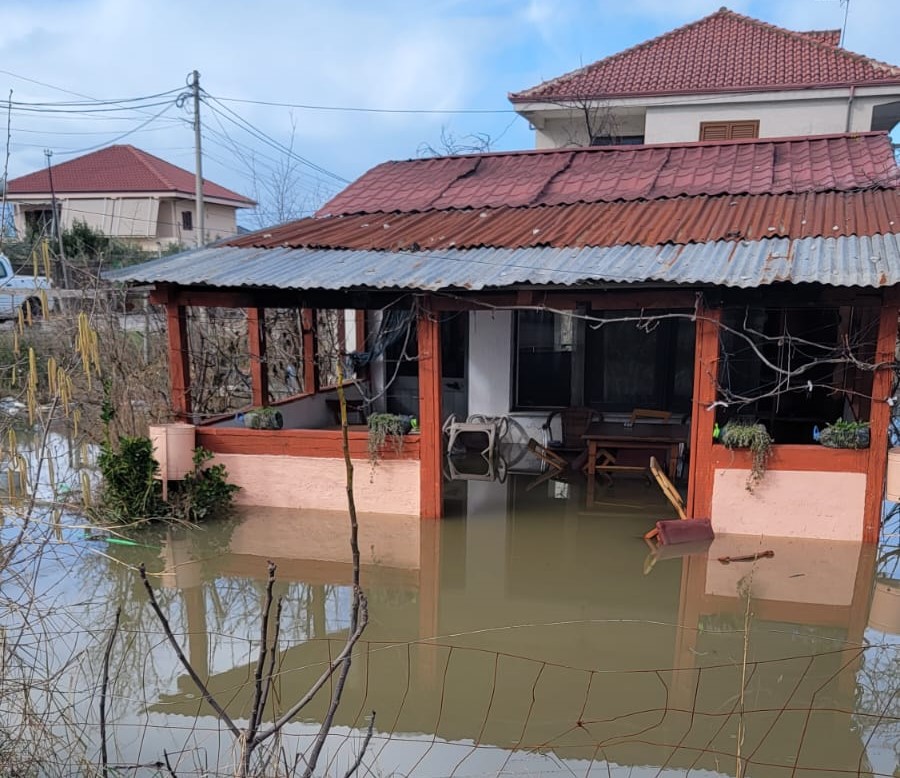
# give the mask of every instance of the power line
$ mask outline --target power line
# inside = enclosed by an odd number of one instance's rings
[[[294,103],[248,99],[242,98],[216,97],[219,101],[279,107],[293,108],[305,110],[386,114],[439,114],[450,115],[457,114],[461,115],[472,114],[505,114],[516,113],[513,108],[501,109],[483,109],[479,108],[463,109],[420,109],[416,108],[402,109],[350,106],[334,106]]]
[[[143,129],[152,122],[161,117],[174,106],[174,102],[166,104],[161,111],[142,122],[134,128],[123,133],[110,140],[104,142],[90,147],[62,152],[57,152],[63,155],[84,154],[100,149],[117,142]]]
[[[298,154],[291,149],[272,138],[231,109],[221,103],[214,97],[204,91],[204,96],[209,99],[205,101],[213,112],[218,110],[209,100],[219,104],[226,113],[221,116],[281,153],[285,154],[316,171],[334,179],[344,184],[349,184],[350,181]]]

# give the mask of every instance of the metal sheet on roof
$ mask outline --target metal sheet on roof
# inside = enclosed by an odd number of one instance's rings
[[[750,288],[781,282],[873,287],[900,284],[900,233],[862,237],[816,238],[793,239],[777,238],[754,241],[719,241],[687,245],[598,247],[594,248],[450,249],[438,251],[397,252],[362,250],[211,247],[159,259],[107,274],[108,279],[131,283],[167,283],[190,286],[341,290],[358,289],[474,290],[528,284],[571,285],[594,282],[703,284]]]
[[[889,137],[884,133],[863,133],[784,139],[759,139],[717,142],[662,144],[627,147],[599,147],[490,153],[465,157],[447,157],[384,163],[367,172],[321,208],[317,215],[486,208],[502,205],[532,206],[729,194],[759,194],[862,189],[899,184],[900,176]]]
[[[228,240],[229,245],[249,247],[335,248],[380,250],[498,248],[611,246],[627,244],[652,245],[670,243],[686,244],[722,240],[885,234],[900,230],[900,189],[864,191],[678,198],[673,199],[531,207],[373,214],[303,219],[268,230]]]

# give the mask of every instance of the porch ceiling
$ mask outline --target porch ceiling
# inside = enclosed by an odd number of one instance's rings
[[[593,248],[447,249],[436,251],[379,251],[369,250],[208,247],[105,274],[108,279],[123,282],[231,288],[240,287],[312,290],[394,289],[431,291],[500,288],[528,284],[572,285],[595,282],[628,283],[656,282],[750,288],[777,283],[816,283],[834,286],[881,287],[900,284],[900,233],[862,237],[775,238],[753,241],[718,241],[686,245],[626,246]]]

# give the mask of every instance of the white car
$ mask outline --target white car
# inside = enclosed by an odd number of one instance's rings
[[[16,318],[20,309],[30,308],[33,316],[39,316],[43,313],[40,290],[52,288],[52,282],[44,276],[16,275],[8,258],[0,253],[0,319],[7,319]],[[52,307],[52,303],[48,301],[48,305]]]

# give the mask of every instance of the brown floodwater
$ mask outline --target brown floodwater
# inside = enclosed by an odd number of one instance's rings
[[[358,753],[374,710],[375,720],[359,775],[472,776],[476,775],[731,776],[898,775],[900,654],[897,574],[873,548],[846,543],[724,536],[707,546],[650,551],[640,534],[671,512],[654,488],[624,478],[587,510],[581,486],[549,482],[530,489],[534,476],[510,476],[505,482],[459,481],[447,490],[448,518],[436,523],[386,515],[361,517],[362,580],[370,613],[317,775],[343,775]],[[96,723],[96,680],[116,606],[124,609],[111,660],[109,739],[112,763],[149,765],[167,754],[177,776],[227,771],[236,757],[231,738],[163,638],[137,579],[136,566],[145,562],[161,603],[193,666],[232,718],[243,724],[250,714],[268,559],[277,565],[276,595],[284,597],[276,665],[278,677],[266,713],[267,721],[299,699],[348,637],[352,598],[347,516],[296,511],[244,510],[195,530],[169,530],[132,536],[140,547],[73,538],[73,550],[44,571],[41,585],[67,602],[66,623],[74,625],[67,658],[82,646],[79,673],[93,673],[94,685],[82,704],[84,719]],[[325,714],[328,686],[287,728],[269,770],[282,772],[308,747]],[[774,557],[723,565],[718,559],[772,550]],[[157,768],[144,767],[130,773],[152,775]]]

